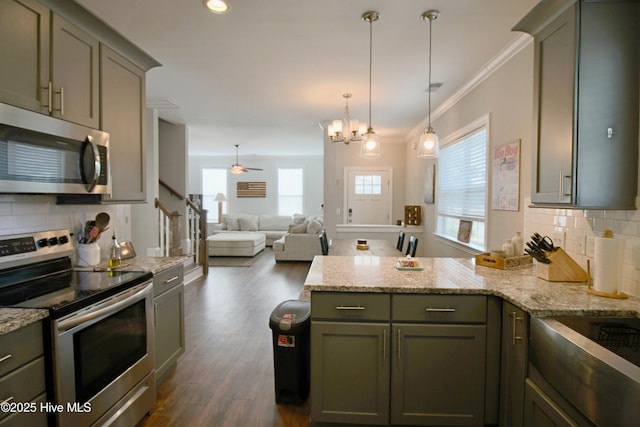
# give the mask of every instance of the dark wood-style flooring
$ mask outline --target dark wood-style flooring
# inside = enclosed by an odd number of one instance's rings
[[[271,249],[267,248],[251,267],[213,267],[209,269],[209,275],[186,286],[185,291],[186,350],[179,360],[176,368],[158,388],[156,405],[153,412],[140,423],[143,427],[158,426],[309,426],[309,402],[302,406],[275,404],[272,333],[269,327],[269,316],[276,305],[285,300],[298,298],[311,263],[297,262],[275,263]]]

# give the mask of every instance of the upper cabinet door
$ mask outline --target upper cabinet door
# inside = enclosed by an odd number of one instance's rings
[[[637,193],[638,167],[638,128],[640,83],[640,4],[637,0],[613,3],[586,2],[581,5],[580,24],[580,56],[579,67],[580,91],[578,99],[576,170],[577,191],[575,202],[578,206],[591,207],[634,208]]]
[[[572,173],[572,162],[574,134],[574,109],[576,46],[575,8],[571,7],[535,36],[534,45],[534,112],[535,116],[534,129],[534,165],[532,177],[532,203],[571,203]]]
[[[145,87],[145,73],[131,62],[102,44],[101,49],[101,129],[110,134],[110,158],[112,185],[112,194],[110,198],[105,196],[105,201],[132,202],[144,202],[146,198],[145,176],[146,166],[144,127]]]
[[[94,38],[59,16],[52,14],[52,25],[51,80],[52,81],[53,115],[62,119],[94,128],[99,128],[99,42]]]
[[[3,0],[0,4],[0,56],[4,64],[0,68],[0,101],[8,104],[38,112],[48,114],[49,51],[50,17],[49,9],[34,0]]]
[[[583,209],[635,209],[638,179],[638,132],[640,96],[640,1],[580,0],[564,11],[549,9],[543,1],[514,28],[534,35],[534,138],[532,200],[534,206],[564,206]]]

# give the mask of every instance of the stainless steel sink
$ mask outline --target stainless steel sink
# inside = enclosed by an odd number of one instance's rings
[[[569,402],[594,424],[600,426],[617,426],[636,425],[640,419],[640,374],[639,358],[640,342],[640,319],[624,317],[557,317],[555,318],[532,318],[530,325],[529,363],[532,371],[536,371]]]

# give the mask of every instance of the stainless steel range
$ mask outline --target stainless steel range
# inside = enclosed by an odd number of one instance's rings
[[[45,336],[45,348],[50,348],[48,375],[52,386],[47,398],[56,404],[62,404],[65,409],[55,415],[55,422],[61,426],[117,425],[133,426],[154,406],[155,398],[152,286],[152,273],[115,271],[101,272],[73,270],[71,256],[74,250],[70,234],[66,229],[0,237],[0,307],[45,308],[49,311]]]

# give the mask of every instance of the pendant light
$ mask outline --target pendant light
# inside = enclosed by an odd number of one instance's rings
[[[369,23],[370,27],[369,76],[369,119],[367,131],[362,136],[360,155],[360,157],[370,159],[380,158],[380,141],[373,129],[371,119],[371,92],[372,70],[372,29],[373,23],[379,19],[379,14],[374,11],[367,11],[362,16],[362,20]]]
[[[431,125],[431,93],[432,89],[431,78],[432,37],[432,22],[437,19],[440,13],[436,10],[430,10],[422,14],[422,20],[429,20],[429,46],[428,69],[428,126],[420,136],[419,145],[418,157],[423,158],[434,158],[438,156],[439,146],[438,137]]]

